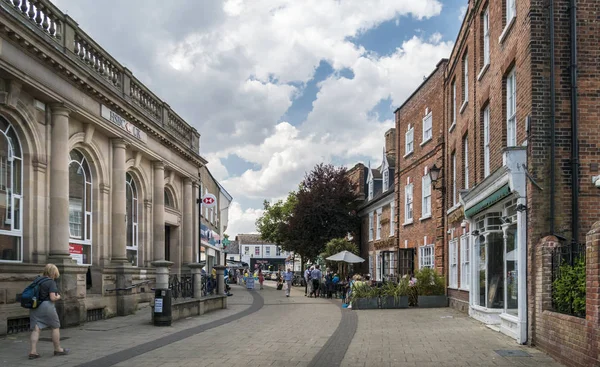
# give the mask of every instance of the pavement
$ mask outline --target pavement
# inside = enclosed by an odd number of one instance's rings
[[[159,367],[208,366],[308,366],[312,367],[347,366],[437,366],[533,366],[556,367],[561,366],[550,357],[535,348],[517,345],[514,340],[452,309],[354,310],[340,308],[340,300],[305,298],[303,288],[294,288],[290,297],[285,297],[285,292],[275,290],[274,282],[265,282],[265,289],[250,291],[233,285],[234,296],[228,298],[228,309],[216,311],[200,316],[174,322],[171,327],[154,327],[150,322],[150,308],[144,309],[134,315],[87,323],[80,327],[61,330],[62,346],[72,349],[69,356],[53,357],[49,331],[43,331],[37,348],[42,357],[36,360],[27,360],[29,333],[23,333],[0,338],[0,367],[34,366],[129,367],[138,366]]]

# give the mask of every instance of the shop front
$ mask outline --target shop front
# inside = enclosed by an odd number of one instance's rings
[[[485,323],[514,338],[523,345],[527,340],[526,264],[526,224],[525,151],[518,148],[504,151],[504,167],[492,174],[479,185],[468,192],[462,194],[462,198],[470,234],[469,238],[471,275],[471,287],[469,303],[469,312],[470,316]]]

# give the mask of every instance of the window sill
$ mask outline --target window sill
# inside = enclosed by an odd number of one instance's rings
[[[468,288],[459,287],[458,290],[461,291],[469,292],[471,290]]]
[[[454,123],[450,126],[449,130],[449,134],[450,133],[454,130],[456,126],[456,122],[452,122]]]
[[[403,157],[403,158],[407,158],[408,157],[414,153],[414,149],[413,151],[406,153]]]
[[[408,221],[403,223],[402,225],[405,226],[413,224],[413,220],[412,219]]]
[[[499,38],[499,43],[502,44],[508,35],[512,27],[516,20],[516,16],[513,16],[509,22],[507,24],[501,34]]]
[[[456,286],[448,286],[447,289],[455,290],[459,290],[460,289]]]
[[[454,205],[454,206],[447,210],[447,214],[450,214],[457,209],[461,207],[461,204],[459,203],[457,204]]]
[[[468,99],[464,101],[460,108],[459,113],[462,114],[465,110],[468,104]]]
[[[423,221],[429,219],[433,218],[432,217],[431,213],[429,214],[428,214],[420,218],[419,221]]]
[[[426,144],[432,140],[431,136],[430,138],[422,142],[420,145],[422,147]]]
[[[488,62],[481,70],[477,77],[477,80],[480,81],[487,71],[489,69],[490,65]]]

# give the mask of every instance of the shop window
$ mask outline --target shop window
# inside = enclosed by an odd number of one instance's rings
[[[139,210],[138,191],[133,177],[128,172],[126,175],[126,222],[127,240],[126,245],[127,253],[127,257],[130,263],[134,266],[138,266],[138,223]]]
[[[260,247],[256,246],[255,247],[255,254],[256,256],[260,255]]]
[[[22,239],[22,203],[23,199],[22,194],[22,156],[20,144],[15,131],[7,121],[0,117],[0,261],[22,261],[23,257]]]
[[[458,266],[457,241],[458,240],[454,239],[449,242],[449,288],[458,288]]]
[[[270,256],[271,254],[271,250],[270,246],[266,246],[265,248],[266,252],[266,256]]]
[[[468,236],[465,235],[460,238],[460,265],[461,263],[460,272],[460,288],[464,290],[469,290],[470,280],[470,252],[468,240]]]
[[[502,229],[501,212],[491,212],[477,218],[476,223],[476,227],[479,232],[476,241],[475,247],[478,252],[476,258],[478,263],[474,265],[474,269],[479,269],[479,276],[477,277],[478,285],[474,285],[475,289],[479,286],[479,291],[477,299],[480,306],[490,308],[504,308],[505,293],[504,262],[504,237]]]
[[[382,261],[382,276],[383,280],[390,281],[397,281],[397,255],[395,251],[386,251],[381,253]]]
[[[369,274],[372,275],[373,275],[373,256],[371,253],[369,256]]]
[[[276,248],[276,256],[281,256],[281,249],[278,245]]]
[[[91,264],[91,248],[92,242],[91,238],[92,212],[92,178],[90,168],[87,160],[83,154],[78,150],[75,149],[70,152],[69,173],[69,227],[70,237],[69,250],[72,257],[79,264]]]
[[[426,268],[434,268],[434,244],[429,244],[431,245],[427,245],[419,247],[419,269]]]

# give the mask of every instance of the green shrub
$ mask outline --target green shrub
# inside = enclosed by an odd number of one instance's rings
[[[382,292],[380,288],[372,287],[368,285],[363,283],[363,284],[353,286],[351,295],[351,299],[353,300],[361,298],[376,298],[380,296]]]
[[[446,285],[444,277],[439,275],[434,269],[427,268],[423,268],[416,272],[415,277],[417,280],[416,286],[417,290],[419,296],[440,295],[445,295]]]
[[[584,257],[578,257],[572,266],[564,262],[560,267],[560,276],[554,280],[552,291],[553,304],[556,311],[563,313],[572,314],[577,316],[584,317],[586,310],[586,266]]]

